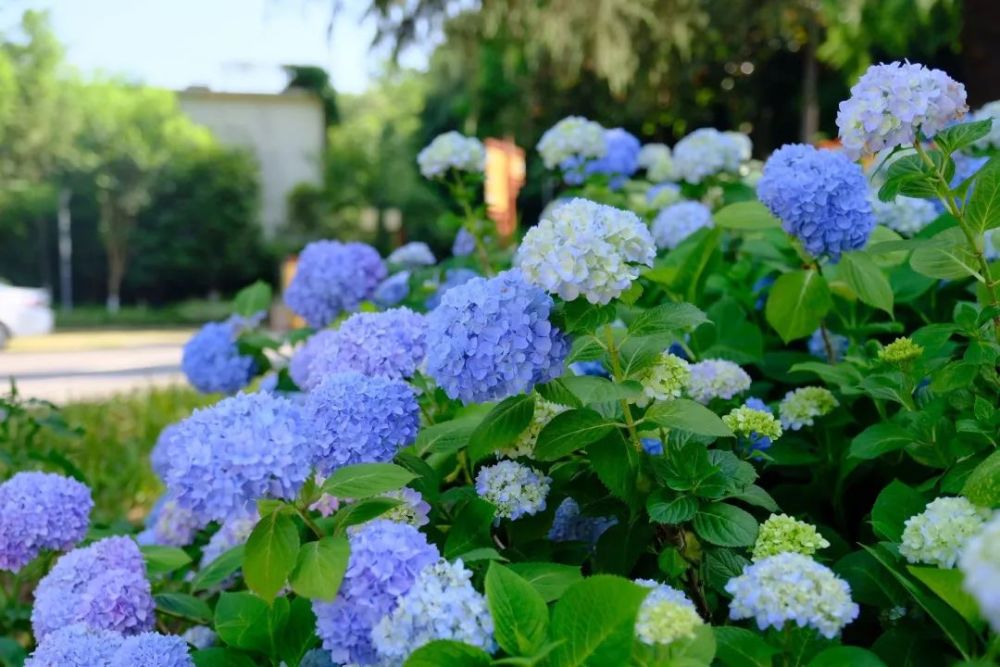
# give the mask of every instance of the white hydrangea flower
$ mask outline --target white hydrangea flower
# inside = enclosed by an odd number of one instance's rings
[[[509,447],[502,449],[496,453],[500,456],[513,459],[521,457],[528,457],[533,453],[539,433],[554,417],[568,409],[568,407],[536,397],[532,419],[528,426]]]
[[[688,395],[694,400],[705,405],[715,398],[729,399],[748,390],[751,384],[751,378],[740,366],[730,361],[721,359],[707,359],[690,366],[691,377],[686,388]]]
[[[537,149],[542,157],[546,168],[551,169],[572,158],[581,158],[590,159],[603,157],[607,150],[604,128],[600,124],[578,116],[571,116],[561,120],[544,133],[537,145]]]
[[[528,281],[568,301],[582,295],[592,304],[606,304],[626,290],[639,275],[638,265],[651,266],[655,255],[655,245],[646,225],[632,212],[578,198],[555,208],[526,234],[514,260]]]
[[[418,154],[417,160],[421,173],[425,178],[432,179],[440,177],[452,170],[480,173],[484,170],[485,162],[485,150],[483,144],[477,139],[473,137],[467,137],[455,131],[451,131],[438,136]]]
[[[497,510],[497,517],[515,520],[522,516],[537,514],[545,509],[547,496],[550,489],[551,479],[533,468],[510,460],[504,460],[491,466],[482,467],[475,480],[475,488],[478,495],[493,504]]]
[[[812,426],[816,417],[825,416],[840,404],[830,391],[825,388],[816,386],[806,386],[787,392],[779,405],[779,414],[783,427],[798,431],[804,426]]]
[[[733,596],[730,606],[730,618],[735,619],[754,618],[760,631],[772,627],[780,631],[788,620],[794,622],[800,627],[812,627],[830,640],[859,615],[859,606],[852,601],[848,583],[837,577],[830,569],[799,553],[785,552],[761,560],[746,567],[742,574],[729,580],[724,589]]]
[[[973,114],[972,120],[978,121],[988,119],[992,119],[993,123],[988,134],[976,142],[975,146],[981,149],[987,150],[992,149],[1000,149],[1000,100],[996,100],[985,104]]]
[[[709,228],[713,226],[713,219],[710,209],[699,202],[693,201],[683,201],[663,208],[655,218],[652,224],[652,234],[658,247],[662,249],[673,249],[695,232],[703,228]]]
[[[691,377],[691,368],[689,363],[683,359],[668,352],[663,352],[657,362],[644,369],[638,378],[644,395],[636,402],[641,408],[653,401],[658,400],[662,401],[680,398]]]
[[[652,580],[638,579],[634,583],[652,589],[640,605],[635,628],[636,636],[643,642],[650,645],[658,644],[667,645],[679,639],[693,638],[698,627],[704,624],[694,605],[683,592]]]
[[[638,156],[639,167],[645,170],[647,179],[654,183],[674,180],[675,174],[671,150],[666,144],[657,143],[643,145]]]
[[[1000,512],[994,512],[993,516],[978,534],[969,540],[962,552],[958,564],[964,576],[963,587],[977,602],[981,614],[989,623],[994,631],[1000,633]]]
[[[397,248],[387,257],[387,261],[391,264],[395,264],[410,269],[417,268],[423,266],[433,266],[437,261],[428,245],[424,242],[414,241],[405,244]]]
[[[721,172],[737,173],[741,164],[751,157],[752,143],[747,135],[737,132],[721,132],[713,128],[700,128],[681,139],[674,148],[673,158],[676,177],[693,184],[701,183],[705,178]]]
[[[963,497],[941,497],[929,502],[924,511],[906,520],[899,551],[910,563],[923,563],[945,568],[954,567],[966,542],[980,530],[990,515],[990,510],[975,506]]]
[[[926,200],[903,196],[897,196],[893,202],[883,202],[873,195],[872,200],[872,207],[875,214],[876,224],[887,227],[906,237],[911,237],[939,217],[939,213],[933,202]]]

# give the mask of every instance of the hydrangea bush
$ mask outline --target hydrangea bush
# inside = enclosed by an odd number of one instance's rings
[[[458,233],[452,257],[438,259],[411,245],[383,260],[370,246],[329,240],[307,247],[284,301],[313,327],[278,336],[254,318],[272,302],[267,286],[251,285],[236,300],[237,330],[214,327],[193,339],[189,376],[195,387],[230,395],[163,431],[150,459],[166,490],[144,526],[87,526],[91,499],[83,483],[54,473],[18,472],[40,466],[24,443],[0,462],[0,593],[5,601],[0,655],[29,665],[366,666],[668,666],[988,665],[1000,658],[1000,375],[1000,294],[989,233],[1000,226],[1000,167],[991,106],[965,123],[965,89],[942,72],[898,62],[870,68],[840,109],[841,151],[786,145],[759,166],[744,135],[702,127],[669,149],[573,116],[543,134],[537,158],[566,189],[513,248],[492,232],[478,195],[481,143],[453,133],[438,138],[420,157],[423,173],[451,196],[457,210],[442,222]],[[15,441],[5,420],[0,437]]]

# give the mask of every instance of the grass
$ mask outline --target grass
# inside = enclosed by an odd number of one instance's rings
[[[232,303],[227,301],[191,300],[157,308],[146,306],[125,306],[117,313],[110,313],[102,306],[80,306],[69,312],[56,311],[56,330],[63,330],[106,328],[140,328],[176,326],[181,327],[189,327],[210,321],[224,319],[232,312]]]

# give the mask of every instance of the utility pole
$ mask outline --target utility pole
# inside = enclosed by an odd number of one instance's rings
[[[69,206],[72,193],[68,187],[62,187],[59,192],[58,205],[58,242],[59,262],[60,296],[62,310],[71,311],[73,307],[72,282],[72,248],[71,225],[71,215]]]

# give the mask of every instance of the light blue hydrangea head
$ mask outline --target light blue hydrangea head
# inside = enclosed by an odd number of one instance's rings
[[[646,171],[646,178],[653,183],[660,183],[674,180],[676,177],[671,150],[666,144],[658,143],[642,145],[638,155],[638,166]]]
[[[721,132],[713,128],[700,128],[687,135],[675,145],[673,155],[673,165],[676,178],[697,185],[707,178],[719,173],[736,173],[744,162],[751,157],[752,145],[749,138],[744,134],[736,132]]]
[[[758,188],[759,198],[781,222],[785,231],[800,241],[807,252],[814,257],[827,256],[836,261],[843,252],[862,248],[867,242],[875,223],[866,180],[862,169],[840,152],[818,149],[804,144],[789,144],[779,149],[767,160]]]
[[[237,339],[243,327],[243,321],[237,318],[232,318],[226,321],[206,324],[186,343],[183,349],[181,367],[191,385],[201,393],[234,393],[247,385],[253,378],[257,370],[256,362],[252,356],[240,354]]]
[[[426,537],[411,525],[378,519],[362,525],[349,535],[350,555],[343,582],[336,598],[331,602],[313,601],[313,610],[317,618],[316,633],[335,664],[354,663],[360,665],[376,664],[378,659],[372,640],[372,630],[381,619],[395,609],[401,597],[409,591],[420,572],[441,558],[437,548],[427,542]]]
[[[751,378],[740,366],[730,361],[721,359],[708,359],[691,365],[690,369],[691,373],[687,388],[688,395],[693,399],[703,404],[708,404],[713,398],[729,399],[748,390],[751,384]]]
[[[371,298],[377,286],[387,276],[387,269],[377,251],[367,244],[355,242],[343,243],[336,241],[317,241],[307,245],[300,255],[295,275],[285,294],[285,302],[294,312],[300,315],[314,328],[325,327],[344,311],[351,312],[357,310],[362,301]]]
[[[394,274],[380,283],[373,294],[372,299],[378,305],[384,308],[392,307],[403,301],[410,294],[410,288],[409,284],[411,275],[410,271],[405,270]]]
[[[903,196],[897,196],[893,201],[883,202],[873,195],[872,203],[876,224],[881,225],[893,230],[905,237],[911,237],[935,220],[941,214],[933,202],[926,200]]]
[[[484,169],[485,163],[485,150],[482,142],[475,138],[466,136],[454,131],[449,131],[438,136],[418,154],[417,161],[421,174],[426,178],[431,179],[442,178],[450,171],[481,173]]]
[[[169,465],[164,480],[171,497],[201,520],[219,520],[246,515],[258,500],[264,498],[294,499],[311,472],[313,449],[308,427],[302,417],[300,408],[285,398],[261,393],[238,395],[197,411],[183,421],[169,450]]]
[[[180,636],[172,635],[164,635],[153,632],[147,632],[124,639],[117,651],[113,655],[108,667],[194,667],[195,663],[189,654],[186,642]]]
[[[553,304],[552,299],[540,289],[525,282],[520,271],[510,270],[490,279],[476,278],[451,289],[442,296],[441,303],[427,317],[427,372],[448,395],[468,403],[496,400],[531,390],[535,384],[545,382],[561,375],[569,345],[565,336],[551,325],[548,318]]]
[[[570,370],[576,375],[581,376],[592,376],[610,378],[610,374],[601,361],[579,361],[569,365]]]
[[[601,158],[608,150],[603,128],[600,124],[577,116],[570,116],[561,120],[544,133],[537,145],[537,149],[543,159],[546,168],[552,169],[571,159],[583,160]]]
[[[595,304],[606,304],[630,287],[639,274],[641,266],[651,266],[657,250],[647,226],[634,213],[578,198],[551,209],[538,224],[527,232],[515,257],[515,262],[527,281],[569,301],[581,296]]]
[[[465,257],[470,255],[475,251],[476,241],[472,233],[463,227],[459,229],[453,241],[452,250],[452,254],[456,257]]]
[[[332,374],[325,378],[307,395],[303,410],[306,421],[311,425],[311,440],[317,471],[324,476],[341,467],[354,464],[391,461],[399,449],[413,443],[419,429],[419,406],[412,388],[404,382],[379,376],[367,376],[354,372]]]
[[[479,277],[479,273],[467,268],[460,267],[447,269],[444,275],[444,279],[437,288],[433,295],[427,298],[425,305],[428,310],[433,310],[440,304],[441,298],[446,292],[455,287],[462,285],[475,278]]]
[[[546,506],[546,498],[550,489],[551,479],[540,472],[526,465],[510,460],[505,460],[493,465],[481,468],[475,480],[475,488],[478,495],[495,506],[497,519],[506,518],[515,520],[523,516],[533,515],[544,510]]]
[[[641,147],[639,140],[623,128],[605,129],[604,136],[607,148],[606,152],[602,157],[587,162],[583,171],[588,174],[602,174],[610,177],[610,186],[614,189],[619,189],[626,179],[634,174],[639,168],[639,155]]]
[[[325,348],[329,339],[335,336],[336,331],[328,329],[324,329],[310,336],[306,341],[296,348],[289,362],[288,369],[290,377],[300,389],[305,390],[313,384],[310,379],[310,370],[312,362],[318,350]]]
[[[902,145],[912,144],[922,134],[928,139],[967,113],[965,87],[940,70],[927,68],[919,64],[898,62],[872,65],[852,88],[850,98],[841,102],[836,120],[842,145],[849,158],[853,160]]]
[[[963,575],[963,589],[976,600],[982,617],[989,622],[994,632],[1000,632],[1000,560],[997,556],[1000,552],[1000,512],[994,511],[992,517],[978,533],[969,540],[961,552],[958,565]]]
[[[661,209],[682,200],[681,189],[677,184],[668,182],[662,182],[651,186],[646,193],[646,201],[649,206],[653,208]]]
[[[73,547],[85,537],[89,523],[90,513],[94,505],[89,487],[75,480],[61,475],[39,472],[19,472],[0,486],[0,569],[16,573],[44,550],[62,551]]]
[[[74,624],[56,629],[40,641],[36,649],[24,663],[24,667],[106,667],[123,641],[123,637],[116,632],[90,628],[83,624]]]
[[[174,423],[166,426],[161,430],[153,447],[150,453],[150,461],[152,470],[161,481],[165,478],[166,471],[169,466],[169,451],[179,431],[179,423]]]
[[[196,649],[205,649],[213,646],[219,642],[219,639],[212,628],[204,625],[198,625],[188,628],[181,636],[185,642]]]
[[[424,316],[407,308],[403,307],[375,313],[358,313],[351,316],[330,335],[324,337],[316,347],[310,364],[305,388],[311,390],[332,374],[353,371],[366,375],[386,377],[396,379],[412,377],[423,360],[426,352],[425,341],[426,324]]]
[[[197,518],[190,510],[181,507],[166,495],[162,495],[147,516],[145,529],[135,537],[139,545],[153,545],[177,547],[183,547],[192,544],[199,530],[205,526],[206,522]]]
[[[703,228],[709,228],[713,226],[712,212],[705,205],[695,201],[684,201],[663,208],[657,215],[652,224],[652,234],[658,248],[665,249],[674,249],[690,235]]]
[[[408,269],[414,269],[429,266],[433,266],[437,261],[428,245],[424,242],[414,241],[405,244],[395,249],[386,259],[389,264],[396,265]]]
[[[1000,150],[1000,99],[986,103],[979,109],[973,113],[972,120],[979,121],[989,119],[993,120],[991,128],[988,134],[976,142],[975,146],[980,149],[985,150]]]
[[[832,352],[835,363],[841,361],[846,353],[850,345],[850,340],[846,336],[828,331],[825,338],[822,329],[816,329],[807,341],[807,348],[810,354],[824,360],[828,360],[829,356],[828,352]]]
[[[142,554],[133,539],[125,537],[110,537],[70,552],[60,558],[46,576],[41,579],[35,591],[35,602],[31,618],[33,631],[37,639],[42,640],[51,633],[68,625],[83,624],[90,629],[109,630],[128,635],[151,630],[154,622],[154,604]]]
[[[598,540],[607,530],[618,523],[617,517],[596,517],[583,515],[578,504],[574,499],[566,497],[556,510],[551,527],[548,534],[548,539],[555,542],[579,541],[584,543],[590,548],[595,547]]]

